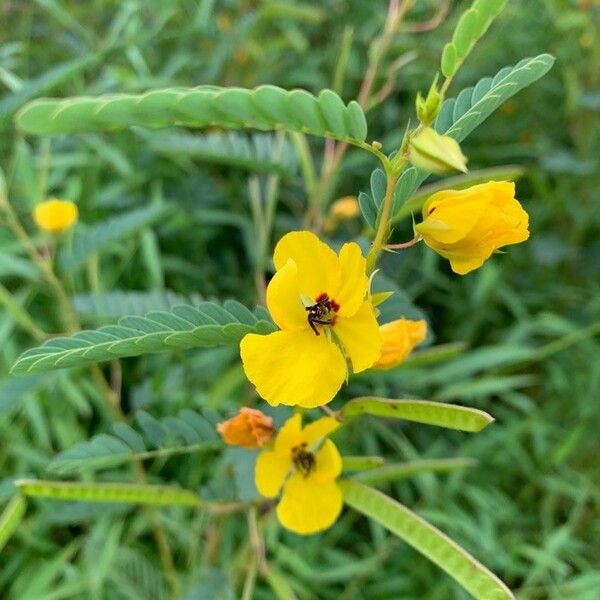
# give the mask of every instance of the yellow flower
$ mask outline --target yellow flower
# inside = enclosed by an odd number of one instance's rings
[[[360,214],[360,210],[357,198],[354,196],[346,196],[336,200],[331,206],[329,213],[332,218],[341,220],[352,219]]]
[[[327,528],[335,522],[341,511],[343,502],[341,492],[336,482],[342,468],[341,457],[334,443],[326,439],[319,448],[320,441],[340,426],[339,422],[330,417],[324,417],[302,428],[300,415],[296,414],[285,423],[276,438],[272,450],[262,451],[257,460],[255,474],[255,483],[260,494],[268,498],[276,498],[282,488],[281,496],[276,511],[279,520],[283,526],[299,534],[311,534]]]
[[[493,181],[458,191],[447,190],[436,193],[429,198],[423,208],[423,221],[414,227],[416,232],[421,235],[427,245],[444,257],[449,259],[453,272],[460,274],[465,274],[480,267],[497,249],[506,245],[519,243],[528,239],[528,215],[515,197],[515,187],[513,182],[497,182]]]
[[[407,358],[414,348],[424,340],[427,334],[427,328],[426,321],[422,320],[415,321],[402,318],[401,319],[390,322],[380,326],[380,331],[382,335],[383,345],[380,358],[372,367],[378,369],[389,369],[399,365]]]
[[[247,407],[242,407],[237,415],[221,423],[218,423],[216,427],[225,442],[230,445],[239,446],[252,449],[262,447],[268,443],[271,439],[273,434],[273,420],[259,410],[254,409]]]
[[[78,210],[76,205],[72,202],[67,200],[50,199],[35,206],[34,215],[34,219],[38,227],[44,231],[52,233],[61,233],[67,230],[77,221],[78,215]]]
[[[368,283],[365,260],[358,245],[354,243],[345,244],[338,255],[311,232],[290,232],[280,240],[275,249],[274,262],[277,271],[268,285],[266,297],[269,312],[280,330],[268,335],[247,334],[241,341],[240,348],[243,365],[246,374],[261,396],[274,406],[279,404],[298,405],[309,408],[325,404],[331,401],[347,377],[347,360],[351,363],[354,373],[360,372],[370,367],[380,356],[381,338],[372,303],[367,295]]]

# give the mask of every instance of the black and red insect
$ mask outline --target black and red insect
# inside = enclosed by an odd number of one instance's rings
[[[339,309],[339,305],[333,300],[329,298],[327,294],[321,294],[316,299],[316,304],[304,307],[308,314],[307,319],[310,326],[313,331],[317,336],[320,335],[318,330],[315,324],[324,325],[332,325],[335,321],[335,314]]]

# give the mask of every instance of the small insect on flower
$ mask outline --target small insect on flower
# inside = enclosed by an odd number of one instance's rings
[[[34,215],[34,219],[38,227],[42,230],[50,233],[57,234],[64,232],[72,226],[78,219],[78,212],[77,205],[68,200],[50,199],[35,206]]]
[[[452,270],[456,273],[463,275],[480,267],[495,251],[504,246],[519,243],[529,239],[528,215],[515,197],[515,186],[513,182],[496,182],[492,181],[462,190],[445,190],[432,195],[423,206],[423,221],[415,226],[415,230],[429,247],[445,258],[449,259]]]
[[[243,407],[239,410],[238,414],[224,422],[216,424],[217,430],[227,444],[251,449],[263,447],[271,440],[274,432],[273,420],[259,410],[254,409],[247,407]]]
[[[246,375],[256,388],[257,392],[273,406],[280,404],[297,405],[310,408],[330,402],[347,378],[349,363],[356,374],[367,369],[380,357],[381,338],[372,301],[368,293],[369,282],[366,273],[366,261],[356,243],[344,244],[338,255],[311,232],[301,231],[288,233],[277,244],[274,254],[275,274],[269,283],[266,296],[268,310],[280,330],[267,335],[249,334],[241,340],[240,351]]]
[[[337,429],[341,423],[330,417],[324,417],[302,428],[300,415],[296,414],[285,423],[275,439],[272,448],[261,452],[256,462],[255,481],[258,490],[263,497],[274,498],[281,495],[276,511],[278,519],[285,528],[300,534],[311,534],[330,527],[337,519],[342,509],[342,495],[336,481],[341,472],[342,464],[340,455],[334,443],[326,437]]]
[[[320,334],[315,324],[326,325],[333,325],[335,322],[335,314],[340,308],[338,304],[329,298],[327,294],[323,294],[316,299],[316,303],[305,307],[305,309],[308,313],[307,319],[310,326],[316,335],[320,335]]]

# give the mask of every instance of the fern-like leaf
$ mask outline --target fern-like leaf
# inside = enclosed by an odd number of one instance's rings
[[[121,357],[128,357],[174,349],[185,349],[237,344],[246,333],[267,334],[275,329],[264,309],[257,309],[254,313],[235,301],[229,300],[222,306],[215,303],[204,302],[195,307],[189,306],[178,306],[167,312],[151,312],[144,317],[128,316],[119,320],[118,325],[106,326],[96,330],[81,331],[70,337],[53,338],[39,347],[31,349],[22,354],[11,370],[15,374],[28,373],[66,367],[80,366]]]
[[[192,294],[188,297],[169,290],[132,291],[126,290],[113,290],[105,293],[90,293],[78,294],[72,297],[72,302],[79,315],[90,320],[113,320],[128,315],[143,315],[152,311],[170,311],[176,306],[185,304],[196,305],[202,301],[202,297],[198,294]]]
[[[59,100],[51,99],[39,99],[28,104],[17,114],[17,124],[24,132],[36,134],[57,134],[101,130],[113,130],[135,126],[158,128],[179,125],[197,128],[212,126],[235,129],[252,128],[263,130],[282,129],[301,132],[352,142],[364,142],[367,132],[365,116],[359,104],[353,101],[346,105],[332,90],[323,90],[317,97],[303,90],[288,91],[271,85],[264,85],[252,90],[239,88],[221,88],[213,86],[203,86],[195,88],[175,88],[151,91],[140,95],[119,94],[94,97],[76,97]]]
[[[99,434],[72,447],[56,456],[48,466],[48,471],[61,475],[84,471],[96,471],[117,466],[136,459],[141,460],[210,450],[221,446],[214,424],[203,416],[190,410],[184,410],[176,417],[168,417],[160,421],[144,411],[137,411],[135,417],[138,427],[137,429],[123,423],[114,423],[111,434]]]
[[[181,132],[150,132],[140,129],[140,135],[155,153],[171,157],[184,157],[209,163],[230,166],[255,172],[274,173],[289,177],[296,172],[297,162],[293,146],[287,141],[282,141],[281,146],[272,134],[261,134],[247,135],[236,132],[215,132],[200,136]]]

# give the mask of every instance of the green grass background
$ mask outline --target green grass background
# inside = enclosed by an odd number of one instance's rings
[[[385,484],[382,488],[436,524],[500,576],[521,599],[597,599],[600,587],[600,344],[600,167],[600,6],[597,1],[513,0],[467,61],[451,88],[451,95],[523,57],[550,51],[558,59],[550,74],[502,107],[463,144],[472,169],[519,164],[524,170],[517,192],[531,219],[531,241],[509,249],[468,277],[453,276],[445,263],[422,246],[383,260],[383,271],[428,314],[437,343],[465,342],[463,353],[433,365],[410,364],[391,373],[352,380],[347,396],[371,391],[391,397],[417,396],[483,408],[498,419],[495,424],[476,436],[410,424],[372,422],[347,430],[339,445],[348,454],[381,454],[391,461],[470,456],[478,465],[446,474],[425,473]],[[178,138],[170,145],[155,132],[133,131],[42,139],[22,137],[13,127],[12,115],[27,99],[205,84],[251,86],[267,83],[316,91],[331,86],[344,28],[353,27],[354,39],[341,95],[348,101],[357,95],[370,43],[384,22],[386,3],[378,0],[254,1],[8,0],[0,4],[0,164],[5,173],[11,202],[32,233],[31,209],[46,193],[77,201],[83,224],[97,224],[131,209],[162,201],[171,208],[166,216],[108,244],[94,263],[65,278],[84,322],[92,326],[156,303],[166,288],[184,297],[235,298],[251,306],[256,301],[252,270],[255,247],[248,189],[249,176],[265,186],[265,155],[248,150],[246,169],[234,166],[222,139],[211,160],[191,156]],[[20,599],[99,598],[170,598],[151,535],[148,512],[130,507],[42,502],[32,502],[24,522],[0,555],[0,597]],[[451,579],[378,526],[347,510],[337,525],[323,534],[303,539],[270,525],[267,530],[268,559],[302,599],[457,599],[467,597]],[[50,477],[46,467],[60,451],[110,428],[111,419],[86,368],[12,379],[7,372],[19,353],[35,344],[7,310],[0,311],[0,465],[0,507],[12,496],[17,476]],[[206,407],[224,416],[253,399],[233,348],[123,360],[123,405],[129,415],[140,408],[160,419],[184,409]],[[171,544],[183,595],[189,598],[237,598],[248,560],[246,521],[242,514],[215,520],[186,509],[164,509],[159,516]],[[464,2],[457,2],[442,26],[430,32],[397,34],[389,57],[415,51],[416,57],[399,72],[393,94],[368,115],[370,136],[393,149],[413,112],[414,94],[427,89]],[[249,453],[208,451],[147,464],[151,482],[177,483],[213,498],[251,497]],[[0,226],[0,279],[46,331],[59,331],[58,311],[35,269],[7,229]],[[282,159],[276,237],[300,224],[306,199],[292,148]],[[335,197],[366,189],[374,161],[358,151],[350,151],[337,178]],[[131,482],[131,469],[126,465],[81,478]],[[423,0],[410,14],[409,22],[427,20],[440,2]],[[266,582],[258,580],[255,599],[276,597]],[[361,232],[352,224],[332,235],[334,242]],[[144,292],[133,303],[114,290]],[[409,222],[400,225],[398,239],[411,235]],[[310,140],[317,157],[323,143]]]

